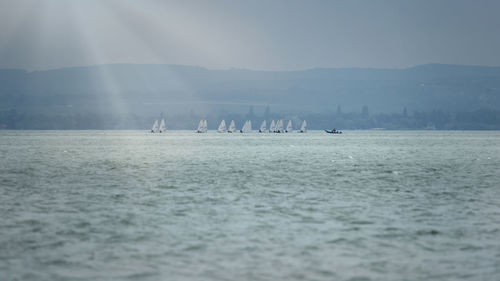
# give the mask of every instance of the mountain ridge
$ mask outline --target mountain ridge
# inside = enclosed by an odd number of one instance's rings
[[[250,105],[272,105],[275,112],[327,112],[340,106],[347,111],[358,111],[364,106],[369,107],[371,112],[400,112],[405,107],[411,112],[421,110],[442,110],[452,112],[485,108],[500,110],[500,67],[441,64],[427,64],[404,68],[315,68],[303,70],[277,71],[266,71],[242,69],[229,69],[221,70],[174,64],[105,64],[103,65],[68,67],[56,69],[31,71],[16,69],[0,69],[0,97],[3,101],[0,110],[13,109],[29,112],[57,112],[71,105],[73,112],[91,112],[104,111],[118,114],[124,112],[142,115],[154,111],[184,112],[191,110],[202,113],[223,111],[234,112],[246,111]],[[183,102],[183,106],[167,106]],[[227,106],[227,104],[242,104],[242,106]]]

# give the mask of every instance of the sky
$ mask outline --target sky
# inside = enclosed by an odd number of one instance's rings
[[[0,68],[16,68],[35,70],[114,63],[167,64],[194,65],[214,69],[240,68],[262,70],[292,70],[322,67],[355,67],[404,68],[422,64],[435,63],[500,66],[500,1],[492,0],[465,1],[461,0],[351,0],[345,1],[285,0],[182,0],[178,1],[136,0],[0,0]]]

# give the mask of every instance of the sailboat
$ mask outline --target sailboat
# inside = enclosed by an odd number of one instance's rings
[[[165,124],[165,120],[163,119],[162,118],[159,129],[159,133],[165,132],[166,128]]]
[[[294,131],[293,130],[292,124],[291,120],[289,120],[285,131],[286,133]]]
[[[276,126],[274,120],[272,120],[272,121],[269,128],[269,132],[271,133],[275,132],[276,128]]]
[[[226,131],[226,125],[225,120],[222,120],[218,128],[217,132],[220,133],[225,133]]]
[[[307,131],[307,124],[306,120],[303,120],[301,127],[299,131],[299,133],[306,133]]]
[[[195,132],[200,133],[206,133],[207,131],[207,121],[203,119],[201,120],[200,120],[197,131]]]
[[[235,123],[234,120],[231,120],[230,125],[227,131],[228,133],[232,133],[236,131]]]
[[[155,121],[151,130],[151,133],[157,133],[158,131],[158,120],[155,120]]]
[[[263,133],[266,132],[266,120],[264,120],[261,125],[259,131],[259,133]]]
[[[274,132],[277,133],[281,133],[285,132],[283,130],[283,120],[278,120],[276,124],[276,127]]]
[[[249,120],[247,120],[244,124],[241,130],[240,129],[240,133],[247,133],[251,132],[252,128],[251,130],[251,121]]]

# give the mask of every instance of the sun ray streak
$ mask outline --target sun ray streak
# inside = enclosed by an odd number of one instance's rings
[[[124,99],[121,95],[121,90],[119,85],[116,80],[112,71],[110,71],[109,66],[102,65],[98,67],[101,83],[97,83],[105,86],[101,93],[105,94],[108,100],[105,105],[101,105],[101,112],[105,112],[117,115],[127,114],[129,111],[128,107]],[[87,51],[87,55],[98,64],[104,64],[108,62],[106,55],[102,51],[100,43],[92,34],[94,34],[96,30],[92,30],[85,19],[85,9],[82,7],[80,2],[72,2],[72,8],[77,27],[83,42]],[[111,108],[107,108],[108,102]]]

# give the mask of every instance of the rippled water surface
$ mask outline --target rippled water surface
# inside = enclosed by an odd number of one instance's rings
[[[320,132],[301,134],[195,134],[191,132],[169,132],[165,134],[151,134],[135,131],[0,131],[0,280],[500,280],[500,132],[433,132],[348,131],[341,135],[330,135]]]

